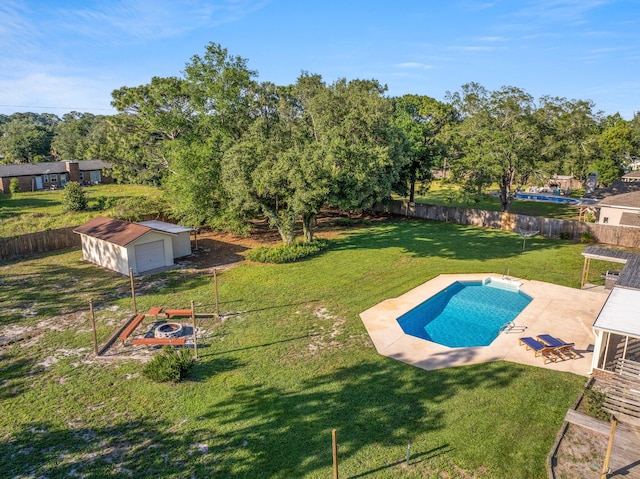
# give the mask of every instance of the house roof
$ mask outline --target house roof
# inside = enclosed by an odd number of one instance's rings
[[[620,225],[625,226],[636,227],[640,227],[640,213],[623,212],[620,219]]]
[[[618,180],[613,182],[611,186],[604,188],[599,188],[591,193],[585,194],[585,197],[594,198],[599,198],[599,199],[621,194],[637,191],[640,191],[640,181],[624,181]]]
[[[193,228],[186,227],[179,225],[156,220],[150,220],[148,221],[138,222],[137,224],[149,227],[155,230],[166,232],[172,234],[176,234],[184,232],[189,232],[193,230]]]
[[[623,179],[640,180],[640,170],[634,170],[622,176],[622,180]]]
[[[599,206],[608,206],[630,208],[634,208],[640,209],[640,191],[631,192],[617,195],[610,196],[600,201]]]
[[[593,327],[599,329],[621,334],[640,338],[640,310],[638,307],[638,300],[640,292],[636,290],[621,288],[616,284],[596,320]]]
[[[98,216],[75,229],[74,233],[82,234],[115,244],[121,246],[125,246],[140,237],[152,230],[150,227],[124,221]]]
[[[48,162],[32,163],[16,164],[0,165],[0,177],[9,177],[28,176],[48,174],[64,173],[68,171],[66,167],[67,162],[61,161],[59,162]],[[101,160],[78,160],[79,171],[83,171],[100,170],[110,168],[110,164]]]

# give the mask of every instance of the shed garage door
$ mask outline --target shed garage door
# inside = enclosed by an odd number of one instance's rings
[[[135,246],[136,268],[138,273],[158,268],[165,267],[164,245],[164,241],[162,240],[152,242]]]

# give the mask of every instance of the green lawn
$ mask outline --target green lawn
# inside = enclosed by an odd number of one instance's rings
[[[162,194],[158,188],[148,186],[134,185],[107,184],[88,187],[84,189],[88,197],[89,210],[85,212],[69,213],[64,213],[62,200],[63,190],[48,190],[19,193],[11,195],[0,195],[0,238],[46,230],[79,225],[100,214],[108,215],[110,211],[98,211],[97,206],[98,197],[113,198],[115,201],[133,197],[148,198],[159,198]]]
[[[442,223],[401,220],[343,234],[326,253],[306,261],[285,265],[244,265],[219,273],[219,291],[224,321],[204,321],[198,361],[191,380],[175,385],[153,384],[140,375],[141,363],[134,360],[95,363],[88,356],[92,343],[87,308],[89,297],[95,300],[99,339],[102,343],[130,313],[128,279],[82,262],[79,250],[65,251],[21,261],[0,263],[2,313],[0,327],[7,332],[23,326],[44,328],[44,333],[0,350],[0,477],[106,477],[115,476],[181,478],[331,478],[331,428],[338,429],[341,478],[422,478],[430,477],[545,478],[545,459],[566,413],[586,378],[503,362],[433,371],[426,371],[377,355],[357,314],[385,299],[399,295],[441,273],[502,272],[508,267],[512,276],[578,287],[582,268],[581,245],[536,237],[529,239],[524,253],[521,239],[515,234]],[[193,300],[198,311],[214,310],[212,276],[172,272],[138,280],[138,309],[159,305],[183,309]],[[403,467],[408,441],[412,441],[412,465]]]
[[[416,202],[427,204],[452,206],[466,208],[473,208],[491,211],[500,211],[501,207],[499,197],[488,194],[483,195],[474,201],[461,195],[459,189],[453,185],[442,184],[441,182],[433,182],[427,192],[416,196]],[[537,201],[513,200],[511,207],[511,213],[533,216],[540,216],[550,218],[555,218],[569,220],[578,220],[579,212],[577,208],[568,205]]]

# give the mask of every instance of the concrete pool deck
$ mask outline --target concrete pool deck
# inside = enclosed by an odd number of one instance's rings
[[[397,318],[456,281],[478,281],[489,277],[501,279],[497,274],[454,274],[440,275],[396,298],[386,300],[359,314],[379,354],[425,369],[430,370],[502,360],[582,375],[589,376],[594,340],[592,325],[610,293],[601,286],[583,290],[531,280],[511,279],[521,284],[521,290],[533,298],[531,302],[515,319],[515,328],[501,333],[488,347],[450,348],[405,334],[397,322]],[[525,336],[535,337],[539,334],[550,334],[567,342],[573,342],[579,358],[545,363],[543,356],[535,357],[533,352],[520,345],[518,339]]]

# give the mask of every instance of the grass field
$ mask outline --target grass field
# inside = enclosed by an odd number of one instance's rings
[[[427,204],[453,206],[467,208],[474,208],[491,211],[500,211],[501,207],[499,198],[490,194],[486,194],[476,198],[477,203],[464,198],[460,193],[459,188],[453,185],[443,184],[438,181],[434,181],[431,185],[428,191],[420,195],[416,195],[416,202]],[[511,207],[511,213],[533,216],[540,216],[550,218],[555,218],[569,220],[578,220],[579,212],[577,208],[568,205],[548,202],[519,200],[513,200]]]
[[[117,476],[179,478],[331,478],[331,428],[338,429],[341,478],[544,478],[545,460],[566,412],[585,382],[583,377],[504,362],[426,371],[377,355],[357,314],[385,299],[399,295],[441,273],[502,272],[508,267],[512,276],[578,287],[582,268],[581,245],[536,237],[528,239],[526,252],[516,234],[440,223],[398,220],[343,234],[326,253],[307,261],[285,265],[244,264],[218,274],[222,321],[207,320],[201,324],[200,357],[190,380],[174,385],[151,383],[140,375],[141,363],[135,360],[96,362],[90,358],[92,343],[87,301],[95,300],[99,342],[105,341],[131,312],[128,279],[82,262],[79,250],[69,250],[16,262],[0,263],[3,336],[30,331],[33,337],[0,349],[0,477],[76,477],[97,478]],[[193,300],[198,311],[213,311],[213,278],[197,271],[175,271],[138,280],[138,310],[157,305],[184,308]],[[410,466],[404,466],[408,441],[412,442]],[[608,266],[592,264],[594,271]]]
[[[40,231],[79,225],[100,214],[109,216],[110,210],[102,211],[97,209],[98,198],[103,197],[117,201],[129,198],[159,198],[162,194],[158,188],[138,185],[126,185],[106,184],[104,185],[92,186],[84,189],[88,197],[89,210],[84,212],[68,213],[63,212],[63,204],[62,200],[63,190],[48,190],[19,193],[11,195],[0,195],[0,238]]]

